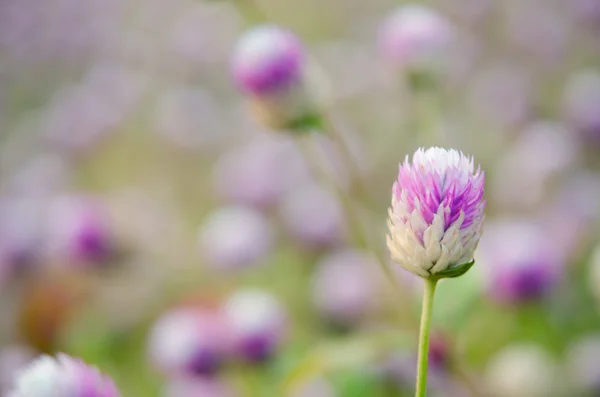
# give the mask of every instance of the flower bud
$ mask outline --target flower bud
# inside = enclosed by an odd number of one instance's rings
[[[484,186],[484,173],[479,168],[475,169],[473,159],[453,149],[448,150],[437,147],[416,150],[411,163],[407,155],[405,162],[400,165],[398,180],[393,184],[392,205],[389,211],[387,243],[392,259],[410,272],[425,278],[437,278],[456,277],[465,273],[474,264],[473,255],[483,231],[485,202],[483,198]]]

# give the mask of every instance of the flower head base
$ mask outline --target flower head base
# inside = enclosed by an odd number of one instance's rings
[[[119,397],[120,394],[111,380],[101,375],[97,369],[88,366],[82,361],[60,353],[56,359],[49,356],[42,356],[23,369],[21,373],[17,376],[13,390],[8,396],[12,397]]]
[[[424,278],[443,278],[460,276],[473,265],[473,254],[483,231],[485,201],[483,197],[485,175],[479,168],[475,169],[472,159],[453,149],[448,150],[437,147],[426,149],[420,149],[415,152],[411,163],[408,158],[400,166],[398,178],[393,187],[392,205],[389,211],[387,244],[393,260],[409,271]]]

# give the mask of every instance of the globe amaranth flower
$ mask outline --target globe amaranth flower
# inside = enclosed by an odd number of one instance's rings
[[[393,185],[392,204],[389,210],[387,243],[392,259],[407,270],[424,278],[435,278],[456,277],[467,271],[473,263],[473,255],[483,231],[485,200],[483,199],[484,185],[484,172],[474,168],[473,159],[455,150],[434,147],[426,150],[418,148],[410,163],[408,155],[404,163],[400,165],[398,179]]]
[[[541,227],[534,222],[518,219],[506,219],[495,221],[487,227],[486,235],[483,239],[480,252],[485,263],[486,282],[489,295],[494,301],[504,304],[515,304],[540,299],[546,296],[557,286],[562,272],[564,255],[560,253],[551,237],[547,235]]]
[[[151,332],[149,340],[149,355],[152,362],[159,371],[172,376],[186,376],[209,375],[216,373],[229,354],[230,339],[228,329],[223,318],[218,312],[196,308],[177,308],[163,315],[154,326]]]
[[[292,127],[306,118],[310,118],[314,112],[314,103],[308,89],[308,67],[307,56],[301,42],[291,31],[275,25],[268,24],[252,28],[241,36],[234,50],[231,61],[231,67],[234,80],[240,90],[249,97],[251,107],[255,116],[265,125],[276,129]]]
[[[56,358],[49,356],[42,356],[35,360],[23,369],[16,377],[10,397],[119,397],[120,394],[112,380],[102,375],[96,368],[88,366],[82,361],[60,353]]]
[[[232,341],[236,355],[249,362],[262,362],[272,357],[277,351],[283,341],[286,333],[287,317],[286,310],[276,297],[265,291],[257,289],[248,289],[239,291],[230,297],[224,306],[224,313],[232,335]]]
[[[418,4],[407,4],[401,6],[391,13],[384,21],[379,34],[379,47],[384,59],[393,66],[406,71],[429,72],[438,72],[439,65],[443,64],[441,60],[446,49],[450,43],[452,35],[452,29],[450,23],[441,15],[434,10]]]

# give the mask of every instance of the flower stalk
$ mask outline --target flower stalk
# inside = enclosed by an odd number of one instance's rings
[[[422,397],[426,396],[428,367],[429,343],[429,338],[431,326],[431,321],[433,308],[434,296],[438,280],[437,278],[424,279],[425,280],[420,328],[418,354],[418,366],[416,382],[416,397]]]

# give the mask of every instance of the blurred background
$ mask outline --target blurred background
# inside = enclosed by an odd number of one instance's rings
[[[432,126],[445,138],[437,142],[473,156],[486,172],[486,231],[476,254],[477,264],[464,277],[440,284],[436,298],[431,353],[430,396],[600,396],[600,160],[600,0],[433,0],[422,3],[444,18],[451,33],[444,54],[435,60],[435,84],[417,88],[381,54],[382,27],[405,2],[386,0],[143,0],[1,0],[0,17],[0,394],[8,391],[15,370],[39,354],[62,351],[84,359],[114,378],[124,396],[169,397],[291,396],[296,397],[407,396],[413,395],[421,282],[387,260],[385,220],[398,165],[418,147],[433,143],[425,131]],[[255,120],[230,74],[230,59],[239,37],[250,27],[272,22],[297,34],[318,70],[329,114],[338,134],[272,131]],[[380,265],[392,268],[392,284]]]

